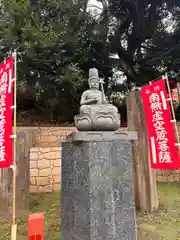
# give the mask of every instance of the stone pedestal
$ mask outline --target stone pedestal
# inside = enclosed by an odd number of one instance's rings
[[[62,144],[62,165],[61,218],[61,240],[136,240],[136,226],[135,207],[133,193],[132,158],[131,140],[136,139],[136,133],[132,132],[127,133],[119,132],[76,132],[71,135],[67,141]]]

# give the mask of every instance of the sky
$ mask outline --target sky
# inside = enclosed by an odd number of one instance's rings
[[[95,7],[96,6],[100,8],[102,7],[102,4],[101,3],[96,1],[97,0],[89,0],[88,5],[89,9],[94,10],[95,9],[100,12],[100,9],[99,9]],[[91,5],[95,5],[93,6]]]

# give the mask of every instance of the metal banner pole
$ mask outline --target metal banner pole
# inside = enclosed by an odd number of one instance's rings
[[[173,117],[172,122],[174,123],[174,127],[177,140],[177,145],[179,149],[179,154],[180,152],[180,141],[179,137],[178,130],[177,126],[176,121],[175,113],[173,105],[172,96],[170,89],[169,81],[168,78],[168,74],[166,73],[164,77],[163,75],[163,79],[165,79],[167,86],[169,96],[169,100],[172,112],[172,119]]]
[[[17,124],[17,112],[16,108],[17,100],[17,87],[16,83],[17,75],[17,54],[16,49],[13,54],[14,60],[14,75],[15,73],[14,80],[14,100],[13,107],[14,111],[13,132],[13,155],[14,165],[12,171],[13,169],[13,188],[12,211],[12,223],[11,236],[11,240],[15,240],[17,239],[16,235],[17,235],[16,215],[16,142],[17,134],[16,136]]]

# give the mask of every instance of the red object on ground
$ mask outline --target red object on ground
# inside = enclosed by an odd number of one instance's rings
[[[28,240],[43,240],[44,238],[44,213],[33,213],[35,214],[31,214],[29,215],[28,224]]]

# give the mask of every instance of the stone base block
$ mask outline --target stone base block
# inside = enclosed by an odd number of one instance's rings
[[[114,141],[109,138],[96,141],[96,137],[94,135],[93,139],[85,136],[83,141],[70,140],[62,144],[62,170],[61,205],[61,240],[136,240],[136,226],[135,207],[133,193],[132,158],[131,142],[130,138],[116,137]],[[76,136],[76,139],[81,139],[82,135]]]

